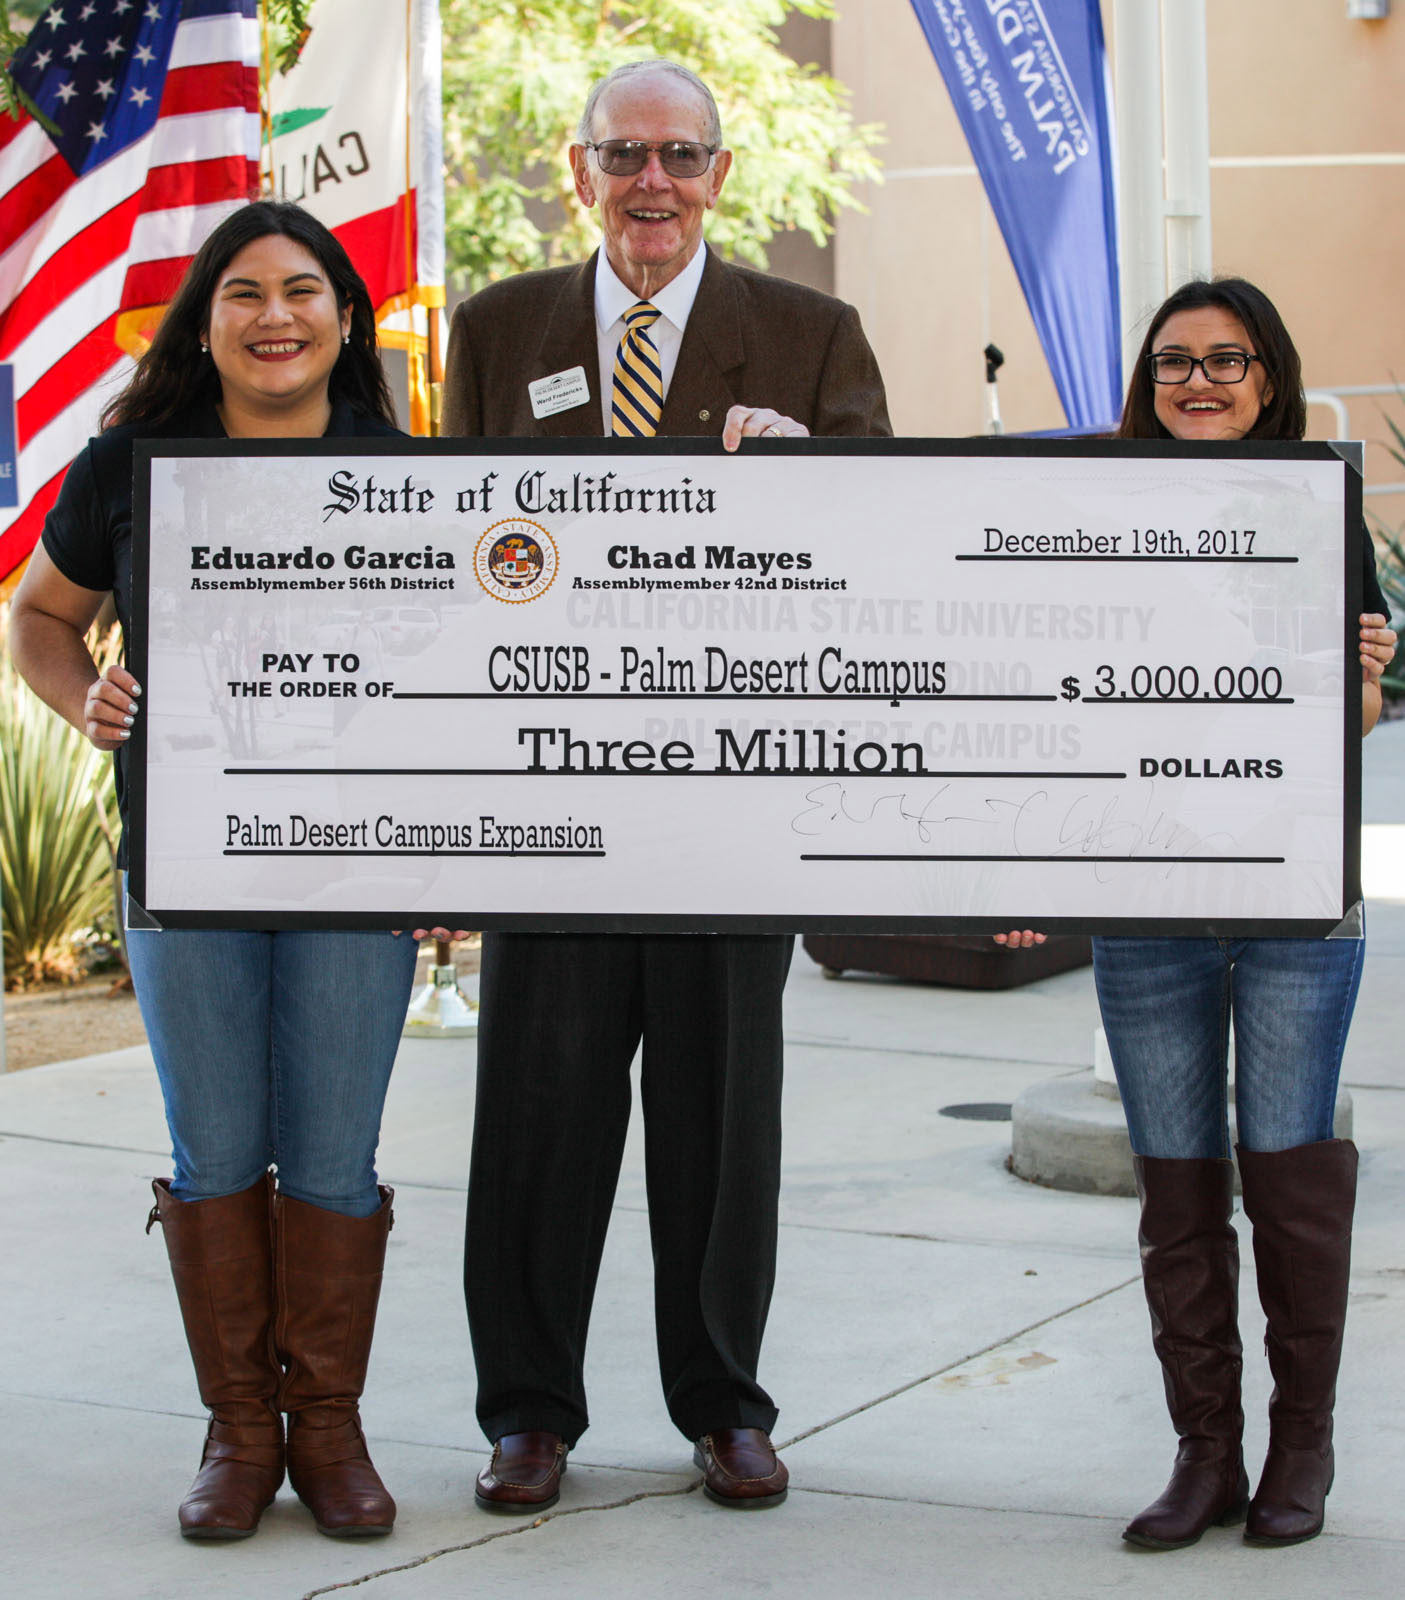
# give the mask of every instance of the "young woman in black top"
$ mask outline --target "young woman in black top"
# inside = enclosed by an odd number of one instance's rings
[[[252,1534],[286,1473],[324,1534],[387,1534],[396,1510],[368,1455],[358,1416],[391,1217],[391,1192],[378,1186],[374,1164],[382,1108],[413,978],[414,942],[377,932],[130,932],[131,969],[162,1087],[175,1162],[171,1179],[156,1180],[153,1220],[161,1222],[201,1394],[212,1415],[200,1471],[179,1512],[181,1532],[195,1539],[232,1539]],[[99,676],[83,638],[110,591],[125,632],[131,616],[132,442],[138,438],[380,436],[396,434],[368,294],[337,239],[296,205],[261,202],[242,207],[217,227],[196,256],[134,377],[104,413],[104,429],[74,461],[14,600],[10,639],[17,666],[36,691],[101,749],[114,751],[125,817],[125,749],[141,703],[141,685],[120,665]]]

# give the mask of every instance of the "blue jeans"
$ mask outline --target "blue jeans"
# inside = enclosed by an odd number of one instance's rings
[[[276,1164],[280,1189],[291,1197],[350,1217],[370,1216],[380,1205],[374,1162],[383,1104],[403,1025],[414,971],[417,944],[408,936],[379,932],[295,931],[129,931],[127,955],[160,1082],[173,1148],[172,1193],[184,1201],[242,1192]]]
[[[1334,1109],[1343,1051],[1360,980],[1365,941],[1357,939],[1100,938],[1094,939],[1094,966],[1099,1005],[1135,1153],[1158,1158],[1228,1158],[1227,1033],[1232,1022],[1236,1055],[1235,1104],[1239,1144],[1258,1152],[1278,1151],[1333,1138]]]

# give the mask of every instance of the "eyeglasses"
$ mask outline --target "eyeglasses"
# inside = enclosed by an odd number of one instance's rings
[[[611,176],[634,176],[644,169],[650,152],[657,152],[664,172],[675,178],[696,178],[706,172],[718,148],[693,141],[681,140],[651,143],[636,140],[612,139],[599,142],[585,142],[585,148],[595,150],[601,170]]]
[[[1147,358],[1153,382],[1164,386],[1188,382],[1198,365],[1206,380],[1213,384],[1230,385],[1242,382],[1246,376],[1251,362],[1263,360],[1256,355],[1237,351],[1215,352],[1203,358],[1195,358],[1181,353],[1161,352],[1149,354]]]

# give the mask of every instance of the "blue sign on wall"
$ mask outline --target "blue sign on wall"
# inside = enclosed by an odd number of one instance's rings
[[[1098,0],[911,0],[949,91],[1036,325],[1069,424],[1079,428],[1109,427],[1120,415],[1122,398],[1113,145],[1106,53]]]
[[[12,508],[18,505],[18,457],[13,366],[0,363],[0,508]]]

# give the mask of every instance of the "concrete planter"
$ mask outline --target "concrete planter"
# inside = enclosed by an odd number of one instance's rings
[[[1065,1191],[1126,1196],[1135,1194],[1131,1148],[1121,1105],[1117,1093],[1089,1070],[1040,1082],[1023,1091],[1012,1103],[1012,1147],[1009,1169],[1023,1180]],[[1343,1088],[1338,1092],[1333,1131],[1337,1138],[1352,1138],[1353,1108],[1350,1092]],[[1229,1120],[1231,1145],[1237,1133],[1232,1099]]]

